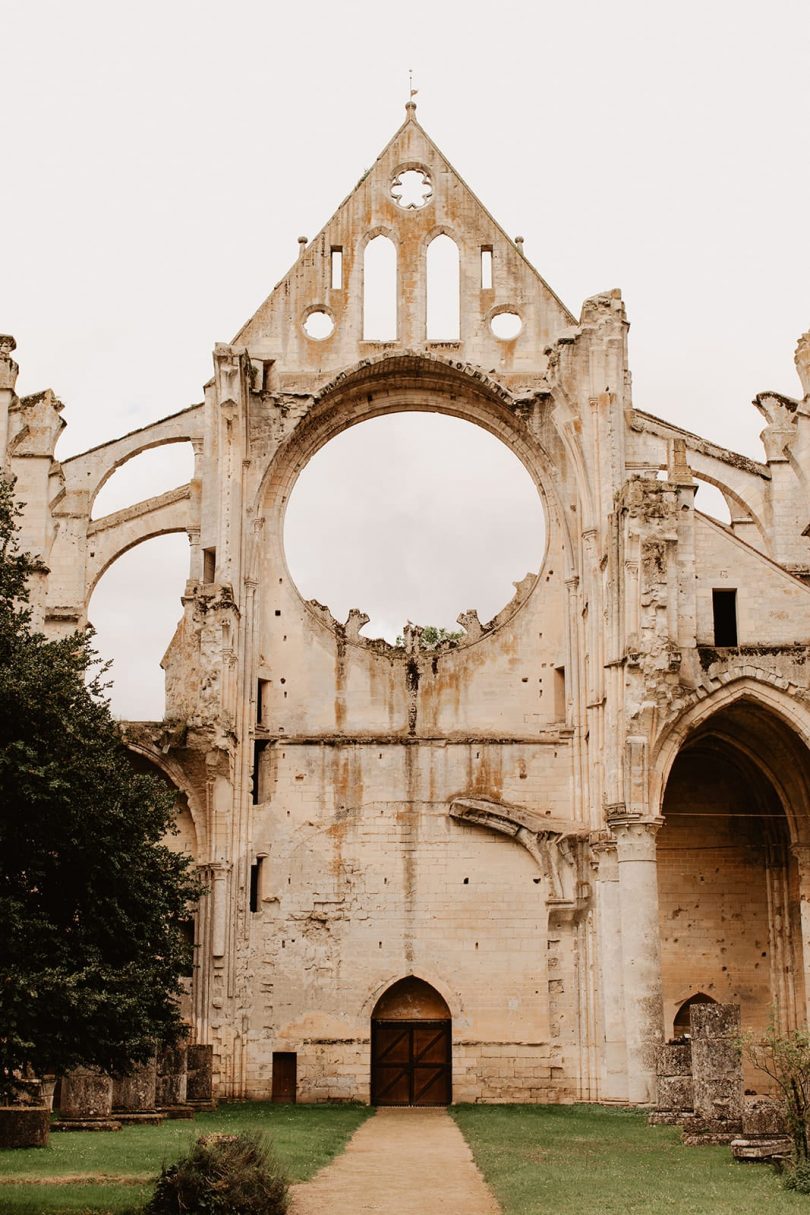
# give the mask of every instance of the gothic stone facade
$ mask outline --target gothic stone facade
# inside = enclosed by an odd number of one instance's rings
[[[93,586],[121,552],[160,533],[187,532],[191,556],[180,621],[165,657],[166,720],[126,726],[131,751],[176,785],[182,844],[192,850],[209,883],[196,920],[197,964],[189,1010],[197,1041],[213,1043],[219,1095],[263,1098],[271,1092],[274,1054],[296,1055],[300,1099],[369,1099],[371,1014],[395,981],[416,975],[442,997],[452,1019],[452,1085],[456,1100],[650,1100],[654,1094],[653,1054],[684,1002],[697,993],[741,1004],[744,1025],[764,1025],[774,1004],[784,1025],[806,1024],[810,954],[810,611],[807,470],[810,466],[810,333],[800,339],[795,358],[804,399],[763,392],[753,402],[764,418],[762,461],[741,457],[632,406],[624,306],[617,290],[586,300],[578,319],[564,306],[430,141],[409,104],[406,119],[378,160],[231,344],[217,345],[203,403],[63,462],[53,458],[63,407],[51,391],[18,399],[12,338],[0,339],[0,451],[25,506],[23,543],[45,561],[33,591],[40,628],[52,636],[83,626]],[[515,451],[535,480],[548,517],[544,564],[492,623],[463,614],[464,639],[426,652],[413,628],[400,649],[363,637],[361,611],[340,622],[292,585],[281,541],[285,505],[300,469],[329,438],[362,420],[398,410],[438,410],[481,425]],[[93,498],[117,468],[146,449],[183,440],[194,445],[192,482],[94,521]],[[461,251],[459,340],[426,340],[425,269],[428,243],[449,234]],[[363,339],[363,248],[380,233],[396,246],[397,335],[386,342]],[[728,527],[694,509],[700,480],[720,488],[731,510]],[[508,310],[523,322],[517,337],[498,339],[490,320]],[[401,206],[402,173],[423,182],[419,205]],[[325,313],[328,337],[308,336],[311,312]]]

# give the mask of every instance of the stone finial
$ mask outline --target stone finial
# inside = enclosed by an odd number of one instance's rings
[[[12,353],[16,348],[16,341],[12,335],[0,335],[0,388],[14,391],[19,367],[12,357]]]
[[[299,259],[304,255],[308,241],[308,238],[304,235],[298,236],[299,254]]]
[[[805,398],[810,396],[810,329],[798,339],[794,358],[797,371]]]
[[[360,631],[365,624],[369,623],[370,618],[367,614],[356,608],[352,608],[345,623],[345,636],[347,640],[354,641],[363,640],[360,637]]]
[[[481,636],[483,631],[477,610],[473,608],[460,613],[457,618],[457,622],[461,625],[466,634],[465,641],[472,642],[477,641]]]
[[[777,392],[758,393],[752,402],[768,423],[760,435],[768,462],[784,462],[788,459],[787,449],[796,437],[797,418],[796,413],[798,402]]]

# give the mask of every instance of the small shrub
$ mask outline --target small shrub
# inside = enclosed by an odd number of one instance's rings
[[[214,1134],[198,1138],[184,1157],[163,1168],[153,1196],[144,1209],[144,1215],[284,1215],[287,1209],[287,1181],[281,1172],[266,1140],[258,1135],[236,1135]]]
[[[782,1184],[785,1189],[804,1194],[810,1194],[810,1164],[805,1162],[787,1166],[783,1174]]]

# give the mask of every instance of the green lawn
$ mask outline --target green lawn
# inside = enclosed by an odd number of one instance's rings
[[[232,1133],[259,1130],[267,1132],[291,1181],[307,1180],[339,1151],[353,1132],[372,1111],[368,1107],[349,1105],[282,1106],[262,1103],[222,1104],[216,1111],[198,1114],[194,1121],[169,1121],[159,1126],[126,1127],[119,1132],[63,1132],[52,1134],[49,1148],[0,1152],[0,1212],[4,1215],[52,1215],[70,1212],[84,1215],[123,1211],[145,1201],[152,1189],[144,1180],[156,1176],[163,1162],[172,1160],[198,1135],[219,1131]],[[42,1185],[33,1181],[37,1177],[63,1177],[90,1174],[96,1182]],[[143,1184],[108,1181],[103,1178],[139,1178]],[[13,1177],[16,1184],[6,1183]]]
[[[595,1106],[456,1106],[450,1111],[471,1146],[476,1161],[503,1208],[505,1215],[723,1215],[779,1215],[783,1212],[810,1211],[810,1198],[783,1191],[769,1166],[733,1163],[728,1147],[682,1147],[678,1128],[647,1126],[645,1116],[637,1111]]]

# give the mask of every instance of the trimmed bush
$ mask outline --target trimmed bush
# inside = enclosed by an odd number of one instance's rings
[[[163,1168],[153,1196],[144,1209],[144,1215],[243,1215],[284,1215],[287,1209],[287,1180],[281,1172],[266,1139],[259,1135],[212,1134],[198,1138],[184,1157]]]

